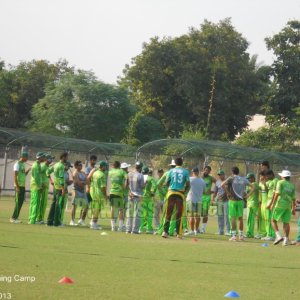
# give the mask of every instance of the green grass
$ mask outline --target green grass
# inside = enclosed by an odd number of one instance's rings
[[[107,222],[105,228],[108,236],[101,236],[99,231],[75,227],[55,228],[39,225],[28,225],[26,221],[28,209],[27,201],[22,210],[22,224],[10,224],[8,220],[13,208],[13,199],[2,197],[0,203],[0,232],[1,276],[10,276],[19,275],[35,277],[35,282],[0,282],[0,293],[10,292],[13,299],[143,299],[222,299],[228,291],[235,290],[241,295],[241,299],[300,299],[300,293],[297,282],[300,270],[300,262],[299,247],[292,246],[288,247],[276,246],[262,247],[260,241],[250,240],[234,243],[213,234],[216,230],[216,217],[209,220],[208,234],[199,237],[196,243],[191,237],[180,241],[174,238],[164,239],[158,236],[140,235],[128,235],[116,232],[110,233]],[[58,280],[64,276],[74,279],[74,284],[59,284]],[[292,225],[292,237],[296,233],[295,220]],[[69,212],[65,212],[67,222],[69,219]]]

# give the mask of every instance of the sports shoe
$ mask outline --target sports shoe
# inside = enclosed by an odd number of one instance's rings
[[[71,220],[69,225],[72,226],[76,226],[76,222],[75,224],[74,220]]]
[[[177,234],[176,237],[178,239],[182,240],[183,239],[182,235]]]
[[[10,223],[14,223],[17,224],[22,223],[22,221],[18,219],[16,219],[10,218]]]
[[[153,230],[148,230],[147,229],[146,234],[153,234]]]
[[[187,236],[194,235],[194,231],[189,231],[185,233],[184,232],[184,236]]]
[[[162,236],[163,238],[167,238],[168,237],[168,233],[164,232],[163,231]]]
[[[81,226],[87,226],[84,221],[85,220],[80,219],[77,224]]]
[[[229,241],[237,241],[237,237],[235,236],[231,236],[233,237],[229,238]]]
[[[224,235],[224,232],[216,232],[215,235]]]
[[[262,239],[264,237],[262,235],[258,234],[253,238],[258,239]]]
[[[231,236],[231,233],[230,232],[226,232],[225,235],[226,236]]]
[[[112,231],[117,231],[117,228],[116,227],[112,227],[111,230]]]
[[[132,231],[131,234],[141,234],[137,231]]]
[[[206,231],[203,229],[201,229],[199,233],[201,234],[205,234]]]
[[[260,240],[269,241],[273,241],[276,239],[272,237],[267,237],[269,236],[263,238]]]
[[[141,230],[139,230],[138,233],[141,234],[144,232]]]
[[[244,235],[240,235],[239,237],[239,241],[245,241],[245,239]]]
[[[276,237],[276,238],[273,244],[276,245],[280,243],[282,240],[283,242],[283,237]]]
[[[92,223],[92,226],[91,224],[90,229],[96,230],[100,230],[101,227],[96,223]]]
[[[288,239],[284,239],[283,244],[282,242],[282,246],[288,246],[289,244],[289,240]]]
[[[198,234],[199,232],[200,234],[200,229],[199,228],[196,230]]]
[[[296,240],[295,240],[291,242],[291,246],[292,245],[300,246],[300,241]]]

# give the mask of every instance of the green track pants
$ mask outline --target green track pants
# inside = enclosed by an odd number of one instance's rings
[[[258,207],[247,207],[247,231],[246,236],[250,238],[254,238],[254,231],[256,219],[257,214],[258,210]]]
[[[18,219],[20,213],[25,197],[25,187],[19,187],[19,192],[15,191],[15,206],[14,211],[12,217],[14,220]]]
[[[43,187],[40,194],[40,201],[38,209],[37,221],[44,221],[45,213],[47,205],[48,199],[48,197],[49,187]]]
[[[142,204],[142,213],[140,226],[139,230],[142,231],[143,231],[144,227],[146,227],[146,231],[148,232],[152,232],[153,230],[153,224],[152,226],[153,220],[153,215],[154,203],[152,198],[144,198]]]
[[[40,203],[40,197],[41,193],[40,190],[31,190],[31,195],[29,211],[29,224],[35,224],[36,220],[37,220],[38,210]]]

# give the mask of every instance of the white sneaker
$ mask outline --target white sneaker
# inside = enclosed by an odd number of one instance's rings
[[[184,232],[184,236],[187,236],[194,235],[194,232],[193,231],[189,231],[185,233]]]
[[[258,234],[253,238],[258,239],[262,239],[264,237],[262,235]]]
[[[81,219],[80,219],[77,224],[81,226],[87,226],[83,220]]]
[[[263,238],[260,240],[269,241],[273,241],[276,239],[272,237],[267,237],[269,236]]]
[[[206,231],[203,229],[201,229],[199,233],[201,234],[205,234]]]
[[[282,240],[283,242],[283,237],[276,237],[276,238],[273,244],[276,245],[280,243]]]
[[[150,231],[146,231],[146,234],[153,234],[153,230],[148,230]]]
[[[117,231],[117,229],[118,228],[115,227],[111,228],[111,231]]]
[[[75,224],[74,220],[71,220],[69,225],[72,226],[76,226],[76,222]]]
[[[92,223],[92,226],[91,224],[90,229],[96,230],[100,230],[100,226],[96,223]]]
[[[231,236],[230,232],[227,232],[226,231],[225,236]]]
[[[162,236],[163,238],[167,238],[168,237],[168,233],[164,232],[163,231]]]
[[[289,244],[289,240],[288,239],[284,239],[282,246],[288,246]]]
[[[229,240],[230,241],[235,241],[233,242],[237,241],[237,237],[236,236],[232,236]]]

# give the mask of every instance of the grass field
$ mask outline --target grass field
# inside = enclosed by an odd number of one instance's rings
[[[300,291],[297,283],[300,272],[300,247],[292,246],[287,247],[277,246],[262,247],[262,241],[250,240],[243,242],[229,242],[227,238],[214,235],[216,228],[216,217],[209,219],[208,234],[200,236],[196,242],[191,237],[180,241],[174,238],[164,239],[158,236],[148,235],[129,235],[109,231],[108,221],[102,222],[108,235],[102,236],[100,231],[93,231],[87,228],[68,227],[58,228],[27,224],[28,202],[25,203],[21,213],[22,224],[10,224],[8,221],[14,205],[12,198],[2,197],[0,201],[0,247],[1,261],[0,284],[0,299],[9,299],[5,293],[11,293],[11,299],[53,299],[57,300],[72,299],[213,299],[222,299],[228,291],[235,290],[241,295],[241,299],[300,299]],[[30,276],[35,278],[34,282],[22,282],[13,280],[15,276]],[[57,281],[66,275],[74,280],[74,284],[59,284]],[[292,238],[296,233],[295,219],[292,225]],[[2,279],[6,276],[12,276],[11,284]],[[66,212],[66,223],[71,215]]]

